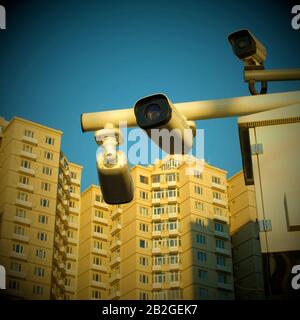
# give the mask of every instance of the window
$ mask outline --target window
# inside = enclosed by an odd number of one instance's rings
[[[140,206],[139,209],[139,213],[144,216],[148,216],[148,208]]]
[[[174,197],[179,196],[179,190],[177,189],[169,189],[166,191],[167,197]]]
[[[71,279],[69,278],[65,278],[65,286],[70,286],[71,284]]]
[[[93,257],[93,264],[97,266],[101,266],[102,264],[102,259],[98,257]]]
[[[208,289],[204,288],[199,288],[199,296],[203,297],[207,297],[208,295]]]
[[[198,251],[197,253],[197,257],[198,261],[202,262],[206,262],[207,260],[207,254],[201,251]]]
[[[43,173],[44,174],[50,176],[52,175],[52,168],[48,167],[46,167],[44,166],[42,171]]]
[[[22,160],[21,163],[21,167],[28,169],[30,169],[31,165],[30,161],[26,160]]]
[[[197,202],[196,200],[195,205],[196,210],[203,211],[204,209],[204,204],[201,202]]]
[[[95,201],[98,202],[103,202],[102,196],[98,194],[96,194],[95,197]]]
[[[224,240],[218,239],[216,239],[216,247],[222,249],[226,248],[225,247],[225,243]]]
[[[164,172],[164,170],[168,170],[178,168],[178,167],[180,164],[180,162],[179,161],[174,159],[170,159],[170,160],[166,162],[166,163],[161,166],[161,168]]]
[[[148,179],[149,181],[148,177],[147,177],[140,175],[140,182],[146,184],[148,184]]]
[[[45,151],[44,154],[44,158],[48,160],[53,160],[53,153],[49,152],[50,151]]]
[[[41,198],[40,201],[40,206],[45,207],[49,207],[49,200],[44,198]]]
[[[220,178],[215,176],[212,176],[212,182],[216,184],[221,184]]]
[[[153,175],[151,179],[152,179],[152,183],[160,183],[161,177],[159,174],[157,175]]]
[[[28,185],[29,183],[29,178],[25,176],[19,176],[19,183],[21,184]]]
[[[199,244],[206,244],[206,237],[203,235],[197,234],[196,237],[196,242]]]
[[[53,145],[54,145],[54,138],[47,136],[46,139],[46,144]]]
[[[146,200],[148,199],[148,193],[143,191],[140,191],[140,198]]]
[[[200,280],[207,280],[208,278],[208,271],[199,269],[198,272],[198,276]]]
[[[148,258],[144,257],[145,256],[140,256],[140,260],[139,258],[140,262],[140,265],[147,266],[148,266]]]
[[[139,300],[148,300],[149,298],[148,293],[143,291],[140,291],[139,294]]]
[[[16,211],[16,216],[22,218],[26,218],[26,211],[25,209],[17,208]]]
[[[11,265],[11,270],[17,272],[21,272],[22,270],[22,265],[20,263],[16,262],[12,262]]]
[[[160,191],[154,191],[152,195],[152,198],[155,199],[159,199],[164,198],[164,191],[162,190]]]
[[[221,194],[217,192],[213,192],[213,198],[219,200],[221,200]]]
[[[32,150],[32,146],[31,146],[24,144],[22,148],[23,151],[28,153],[32,153],[33,149]]]
[[[227,276],[225,274],[219,273],[218,276],[218,282],[221,283],[225,283],[223,284],[227,283]]]
[[[9,280],[8,283],[8,288],[14,290],[19,291],[20,289],[20,282],[16,280]]]
[[[148,225],[144,223],[140,223],[139,228],[140,231],[144,232],[148,232]]]
[[[198,179],[202,179],[202,173],[198,170],[194,170],[194,177]]]
[[[100,274],[98,273],[93,273],[93,281],[98,282],[98,283],[101,282],[101,278],[102,278]]]
[[[155,273],[154,276],[153,282],[156,283],[164,283],[166,281],[166,277],[165,273]]]
[[[101,299],[101,291],[97,290],[92,290],[92,299]]]
[[[30,130],[26,129],[25,130],[24,134],[26,137],[33,138],[34,138],[34,132]]]
[[[41,249],[37,249],[36,252],[36,257],[38,257],[40,259],[44,259],[46,258],[46,254],[45,250]]]
[[[220,232],[224,232],[224,225],[220,223],[215,223],[215,231]]]
[[[25,232],[24,228],[19,226],[15,226],[14,231],[14,233],[19,235],[24,236]]]
[[[72,254],[73,252],[73,247],[71,246],[67,246],[66,250],[68,254]],[[95,246],[94,247],[95,249]]]
[[[70,173],[70,177],[73,179],[77,179],[77,173],[71,171]]]
[[[147,284],[149,282],[148,277],[148,276],[144,274],[140,274],[139,277],[139,282],[142,283]]]
[[[94,232],[97,233],[101,233],[102,235],[103,231],[103,227],[98,225],[94,225]]]
[[[223,256],[217,255],[217,265],[221,266],[225,266],[226,265],[225,262],[225,257]]]
[[[206,226],[205,225],[205,219],[201,218],[196,218],[196,224],[202,227]]]
[[[24,249],[24,247],[20,244],[13,244],[13,251],[17,253],[22,254]]]
[[[67,234],[68,238],[72,238],[71,239],[75,236],[74,235],[73,231],[69,230],[68,229]]]
[[[18,192],[17,199],[24,201],[28,201],[28,194],[23,192]]]
[[[45,272],[44,268],[40,267],[35,267],[34,272],[35,275],[39,277],[44,277]]]
[[[44,232],[38,232],[37,237],[40,241],[47,241],[47,234]]]
[[[164,213],[164,207],[153,207],[153,215],[160,215]]]
[[[104,215],[103,211],[99,210],[96,209],[95,212],[95,217],[102,218],[104,218]]]
[[[45,191],[50,191],[50,185],[51,187],[50,183],[45,182],[41,182],[41,189]]]
[[[203,195],[203,188],[199,186],[195,185],[194,188],[194,192],[197,194]]]
[[[139,247],[142,248],[147,248],[148,246],[148,244],[146,240],[140,239],[139,243]]]
[[[43,287],[39,285],[33,285],[33,293],[37,295],[43,295]]]
[[[217,207],[214,207],[214,214],[216,215],[223,216],[224,215],[222,209]]]
[[[48,222],[48,217],[44,215],[39,215],[38,220],[39,223],[42,224],[47,224]]]
[[[178,181],[178,174],[176,173],[169,173],[167,174],[166,175],[166,181],[169,182]]]

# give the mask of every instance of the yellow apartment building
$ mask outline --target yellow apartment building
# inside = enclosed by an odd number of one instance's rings
[[[246,186],[244,179],[243,170],[233,176],[228,180],[228,198],[230,218],[230,231],[232,242],[232,247],[235,284],[236,299],[265,299],[264,286],[264,274],[260,240],[259,239],[259,226],[257,216],[255,190],[253,185]]]
[[[8,295],[14,298],[37,299],[69,299],[76,298],[76,286],[78,239],[80,196],[80,184],[82,167],[69,162],[60,150],[62,132],[30,121],[15,117],[9,122],[0,117],[1,134],[0,138],[0,264],[5,267],[7,276],[6,286]]]
[[[78,287],[78,298],[83,299],[234,299],[232,267],[231,246],[229,231],[229,221],[226,171],[214,167],[195,159],[183,162],[171,157],[148,167],[136,166],[130,169],[135,187],[135,197],[131,203],[120,206],[107,206],[103,201],[99,187],[91,186],[81,194],[81,204]]]

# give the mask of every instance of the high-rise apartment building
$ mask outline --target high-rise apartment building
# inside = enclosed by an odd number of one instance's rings
[[[131,172],[135,188],[135,197],[129,204],[118,206],[108,206],[103,202],[99,187],[92,186],[82,193],[81,205],[78,292],[78,298],[85,299],[234,299],[232,269],[231,246],[229,231],[229,224],[226,171],[214,167],[200,161],[180,162],[177,158],[172,157],[148,167],[138,166],[133,167]]]
[[[78,243],[78,221],[80,198],[80,183],[82,167],[68,162],[60,149],[62,132],[36,123],[19,118],[13,118],[9,123],[1,118],[0,155],[0,263],[5,267],[7,276],[7,293],[13,297],[31,299],[71,299],[75,297],[76,291],[77,257]]]

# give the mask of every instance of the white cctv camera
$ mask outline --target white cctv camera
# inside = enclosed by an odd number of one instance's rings
[[[228,36],[228,39],[232,46],[232,48],[236,56],[244,62],[245,66],[256,66],[263,65],[266,58],[266,50],[263,44],[252,34],[248,30],[244,29],[233,33]]]
[[[126,157],[124,153],[116,150],[117,144],[121,143],[120,131],[115,128],[107,128],[95,132],[95,138],[97,143],[103,146],[104,150],[103,152],[97,152],[96,161],[99,181],[104,201],[109,204],[121,204],[130,202],[133,198],[134,194],[134,189],[132,179],[130,174]]]
[[[139,127],[145,130],[148,135],[161,149],[170,154],[184,154],[189,152],[193,145],[193,139],[195,135],[195,123],[186,119],[176,108],[164,94],[156,94],[141,99],[135,103],[134,111],[137,123]]]

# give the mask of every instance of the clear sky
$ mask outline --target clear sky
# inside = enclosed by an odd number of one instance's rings
[[[291,12],[292,4],[287,1],[196,1],[190,0],[172,1],[164,0],[138,1],[130,0],[84,1],[48,0],[0,1],[7,11],[7,30],[0,30],[0,115],[8,119],[14,116],[19,116],[63,131],[62,147],[69,160],[84,165],[83,189],[92,183],[98,183],[95,165],[96,144],[91,133],[82,135],[80,125],[80,113],[130,107],[141,97],[158,92],[166,93],[174,103],[249,95],[247,86],[243,81],[242,64],[233,54],[227,39],[228,34],[238,29],[249,28],[265,45],[268,52],[266,68],[300,67],[300,32],[291,28]],[[205,158],[212,164],[227,170],[230,176],[242,168],[237,131],[236,118],[198,121],[196,127],[205,129]],[[269,92],[297,90],[300,86],[298,81],[293,83],[271,83]]]

